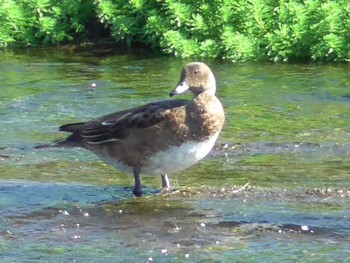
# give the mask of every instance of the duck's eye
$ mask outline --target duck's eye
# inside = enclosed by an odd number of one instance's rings
[[[194,69],[194,74],[198,74],[199,72],[200,71],[196,69],[195,71]]]

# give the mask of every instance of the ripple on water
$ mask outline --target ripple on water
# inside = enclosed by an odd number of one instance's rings
[[[9,250],[6,258],[23,258],[38,257],[43,259],[58,260],[76,259],[105,260],[116,258],[117,255],[124,260],[143,260],[151,258],[163,262],[189,258],[198,262],[206,258],[216,258],[227,261],[232,255],[252,260],[260,253],[272,253],[276,257],[303,251],[315,251],[314,258],[322,258],[322,248],[329,249],[337,256],[344,255],[341,251],[347,246],[350,233],[348,212],[343,207],[349,207],[349,197],[341,197],[340,191],[294,190],[276,190],[252,187],[225,189],[203,189],[199,190],[184,189],[169,195],[151,195],[138,199],[125,194],[125,190],[112,187],[101,187],[85,185],[37,183],[13,181],[2,183],[0,189],[0,200],[8,200],[2,202],[2,223],[0,237],[4,242],[4,246],[11,246],[11,253]],[[242,254],[253,248],[255,252],[249,256]],[[221,197],[213,193],[222,193]],[[333,212],[329,213],[331,207]]]
[[[3,75],[0,102],[1,139],[0,144],[0,252],[3,262],[264,262],[340,262],[349,261],[349,143],[349,64],[281,64],[257,63],[240,65],[222,62],[210,62],[218,81],[218,94],[224,105],[226,114],[226,124],[220,136],[223,143],[208,159],[173,177],[172,182],[179,191],[170,195],[155,195],[159,189],[160,179],[143,176],[147,195],[140,199],[133,198],[130,188],[133,178],[126,177],[100,162],[90,153],[80,150],[34,150],[35,145],[62,138],[56,127],[65,123],[85,120],[148,102],[165,99],[178,80],[183,60],[146,54],[102,55],[86,51],[79,53],[55,48],[46,51],[34,50],[23,53],[15,51],[1,53],[0,71]],[[181,186],[193,186],[186,190]]]

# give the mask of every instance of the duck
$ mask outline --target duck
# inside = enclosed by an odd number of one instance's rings
[[[187,93],[193,93],[193,99],[171,99],[149,103],[145,105],[124,110],[103,116],[86,122],[72,123],[66,124],[59,127],[59,131],[72,133],[67,137],[55,142],[55,147],[78,147],[86,149],[94,153],[104,162],[125,173],[133,174],[135,183],[132,193],[137,197],[142,196],[141,174],[157,176],[161,176],[163,189],[170,189],[170,181],[168,175],[184,170],[204,158],[212,149],[223,127],[225,120],[224,108],[216,95],[216,81],[213,73],[209,66],[202,62],[192,62],[185,65],[181,72],[180,80],[174,89],[168,94],[172,97]]]

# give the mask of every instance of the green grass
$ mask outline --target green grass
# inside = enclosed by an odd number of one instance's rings
[[[61,1],[37,0],[0,0],[0,47],[13,46],[33,46],[87,41],[92,39],[111,38],[117,43],[122,43],[129,47],[140,43],[155,49],[160,49],[165,53],[181,57],[221,58],[233,61],[264,60],[282,61],[299,60],[324,61],[350,61],[350,2],[346,0],[231,0],[170,0],[166,1],[152,0],[88,0],[84,1],[74,0]]]

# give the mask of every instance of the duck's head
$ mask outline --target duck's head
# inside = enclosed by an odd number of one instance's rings
[[[182,71],[179,83],[176,87],[169,95],[172,96],[184,93],[190,91],[196,96],[201,93],[205,91],[209,92],[213,95],[215,95],[216,89],[216,83],[215,78],[210,68],[205,64],[201,62],[193,62],[186,65],[185,66]]]

